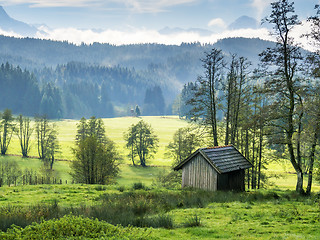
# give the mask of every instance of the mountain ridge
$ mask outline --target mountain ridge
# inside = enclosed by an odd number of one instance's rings
[[[16,20],[10,17],[1,5],[0,8],[0,28],[5,31],[8,32],[14,32],[20,35],[25,37],[30,36],[35,36],[38,30],[34,27],[28,24],[21,21]]]

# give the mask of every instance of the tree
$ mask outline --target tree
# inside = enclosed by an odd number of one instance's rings
[[[3,161],[0,161],[0,187],[4,184],[6,183],[9,187],[12,184],[16,184],[19,177],[21,177],[21,173],[22,173],[17,162],[13,160],[7,160]]]
[[[190,113],[190,118],[195,121],[206,127],[212,138],[214,146],[218,146],[218,136],[217,121],[218,91],[217,91],[219,84],[221,81],[221,72],[225,65],[223,56],[222,51],[214,48],[210,52],[206,54],[205,58],[201,60],[203,62],[203,66],[205,70],[205,76],[199,76],[197,81],[198,83],[198,87],[194,97],[188,102],[193,105],[193,107]]]
[[[18,119],[17,117],[18,122],[18,126],[16,129],[16,133],[19,139],[20,146],[21,148],[21,152],[23,156],[24,157],[28,157],[28,155],[30,148],[30,140],[33,130],[33,129],[30,125],[30,118],[19,115]]]
[[[236,135],[238,131],[240,110],[242,106],[244,92],[246,91],[247,85],[246,87],[247,75],[248,74],[247,70],[250,64],[246,58],[240,57],[239,58],[234,54],[232,56],[228,74],[226,78],[226,83],[223,83],[224,88],[225,92],[226,104],[226,112],[225,116],[226,120],[225,145],[230,144],[235,145],[236,139]]]
[[[141,113],[140,109],[138,105],[136,105],[135,110],[135,115],[136,117],[140,117]]]
[[[298,90],[301,87],[300,80],[297,76],[297,72],[299,71],[299,61],[302,59],[300,51],[290,35],[294,26],[301,24],[300,22],[295,14],[293,3],[286,0],[278,0],[278,1],[271,3],[272,11],[269,17],[264,20],[273,25],[273,35],[277,37],[277,42],[275,48],[269,48],[260,54],[260,58],[263,64],[267,67],[266,71],[267,77],[265,83],[265,87],[268,93],[273,99],[273,112],[275,121],[274,122],[274,126],[282,130],[285,136],[285,143],[288,149],[290,161],[296,172],[297,178],[296,191],[302,193],[303,193],[303,174],[299,157],[300,156],[299,147],[296,148],[297,153],[295,155],[294,142],[294,133],[298,127],[294,121],[297,117],[297,106],[300,105]],[[298,147],[300,142],[295,142]]]
[[[184,160],[194,152],[201,144],[201,137],[198,130],[190,127],[184,127],[186,128],[181,128],[176,131],[173,136],[173,141],[169,143],[166,147],[167,153],[169,156],[173,157],[175,166]]]
[[[152,88],[148,88],[146,91],[144,100],[143,115],[153,116],[164,115],[165,105],[165,103],[162,91],[160,86],[155,86]]]
[[[308,158],[308,183],[306,191],[306,195],[310,195],[312,186],[313,174],[315,162],[316,154],[316,147],[319,143],[320,129],[320,100],[319,95],[320,91],[319,87],[320,67],[319,68],[320,59],[319,55],[320,51],[320,6],[315,4],[316,15],[308,18],[308,22],[311,23],[310,31],[306,36],[312,40],[311,43],[316,49],[316,51],[309,54],[307,58],[307,65],[311,67],[306,69],[306,73],[313,79],[314,86],[312,90],[308,95],[307,99],[306,114],[306,120],[307,124],[306,128],[306,137],[308,144],[309,151]],[[316,174],[319,175],[319,170]]]
[[[308,182],[306,190],[306,194],[309,195],[311,194],[314,167],[315,163],[316,153],[316,146],[318,145],[320,133],[320,99],[319,95],[320,91],[319,87],[314,89],[313,93],[309,94],[306,109],[307,107],[306,113],[306,117],[305,122],[306,120],[305,133],[305,139],[308,150],[309,148],[308,155],[308,165],[306,169],[308,172]]]
[[[188,103],[190,103],[191,99],[193,99],[197,90],[197,84],[192,82],[188,82],[190,83],[185,84],[181,92],[181,95],[178,100],[179,100],[178,105],[178,113],[180,118],[184,116],[188,119],[190,119],[190,113],[192,113],[192,105]]]
[[[5,109],[2,115],[2,120],[0,124],[0,142],[1,154],[4,155],[6,154],[7,150],[11,140],[14,131],[15,125],[14,127],[13,121],[14,119],[12,115],[11,110],[7,109]]]
[[[94,184],[107,184],[111,182],[118,173],[119,170],[118,165],[119,155],[116,150],[114,143],[105,136],[105,129],[102,120],[91,117],[89,121],[84,118],[82,118],[77,126],[76,146],[73,151],[75,158],[71,165],[73,178],[79,183]]]
[[[58,151],[59,149],[59,145],[57,137],[58,134],[55,126],[54,123],[50,124],[50,123],[46,116],[42,116],[40,117],[36,117],[35,120],[35,127],[37,139],[37,145],[39,158],[43,161],[44,165],[52,170],[55,159],[55,155]]]
[[[154,133],[153,129],[152,129],[151,125],[150,125],[142,120],[137,123],[138,124],[133,124],[129,127],[128,131],[124,133],[124,138],[126,142],[126,147],[131,150],[131,154],[134,165],[134,158],[137,154],[139,156],[140,164],[141,166],[145,167],[146,165],[146,160],[153,155],[157,151],[159,139],[158,138]]]

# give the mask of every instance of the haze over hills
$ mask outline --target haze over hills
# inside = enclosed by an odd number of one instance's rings
[[[200,59],[204,57],[204,53],[210,51],[213,47],[223,50],[227,62],[231,54],[245,57],[253,63],[253,67],[257,65],[259,53],[274,43],[256,39],[237,38],[223,39],[214,44],[187,43],[179,45],[142,44],[115,46],[108,44],[95,43],[90,45],[83,44],[79,46],[65,42],[25,38],[19,38],[0,36],[0,62],[12,64],[33,73],[39,89],[41,93],[37,93],[45,106],[58,111],[50,113],[50,117],[56,118],[61,117],[78,118],[91,115],[102,116],[118,116],[125,115],[128,108],[137,105],[142,107],[149,102],[145,99],[147,90],[155,88],[161,91],[166,107],[162,105],[162,110],[153,114],[170,114],[170,105],[179,93],[185,83],[195,81],[199,75],[203,74],[202,63]],[[6,108],[5,101],[0,100],[0,109]],[[8,92],[14,92],[14,85],[10,85],[13,89],[7,89]],[[54,103],[59,103],[60,106],[48,107]],[[45,113],[46,107],[42,107],[41,113]],[[18,112],[19,108],[10,107]],[[101,104],[101,99],[105,99],[105,103]],[[25,94],[14,94],[19,97]]]
[[[252,68],[258,64],[258,54],[274,43],[258,39],[238,38],[229,38],[220,40],[214,44],[184,43],[179,45],[145,44],[116,45],[98,43],[77,45],[64,41],[42,40],[28,37],[24,38],[7,37],[0,34],[0,63],[4,64],[0,71],[1,76],[17,76],[12,85],[9,79],[0,79],[0,84],[7,94],[0,97],[0,111],[6,108],[10,108],[16,113],[22,113],[32,115],[39,113],[46,114],[53,119],[62,117],[75,118],[88,117],[92,115],[105,117],[120,116],[128,114],[128,110],[136,105],[140,106],[144,115],[159,115],[171,113],[171,104],[180,92],[184,84],[195,81],[199,75],[203,73],[201,58],[214,47],[222,50],[227,62],[232,53],[244,57],[252,62]],[[22,35],[33,36],[38,30],[34,27],[13,19],[0,6],[0,28],[7,31],[13,31]],[[188,32],[209,36],[212,32],[204,29],[196,28],[185,29],[179,28],[165,28],[159,31],[166,35]],[[237,20],[229,27],[236,28],[244,28],[255,24],[251,18],[244,16]],[[26,107],[26,99],[29,94],[34,96],[30,105],[35,108]],[[153,99],[146,99],[150,94],[159,96],[157,102],[152,103]],[[20,85],[26,86],[17,90],[15,86]],[[22,74],[21,69],[27,69]]]

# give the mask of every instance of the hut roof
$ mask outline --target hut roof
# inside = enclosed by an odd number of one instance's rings
[[[174,168],[175,171],[180,169],[195,156],[200,153],[216,171],[221,174],[243,169],[247,169],[252,167],[252,165],[232,144],[227,146],[223,146],[207,148],[201,148],[197,150],[191,155]]]

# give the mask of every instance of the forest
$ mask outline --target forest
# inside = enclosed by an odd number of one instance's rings
[[[273,43],[257,39],[249,39],[239,38],[222,40],[213,45],[208,44],[202,45],[198,43],[182,44],[178,46],[171,46],[155,44],[148,44],[117,46],[96,43],[91,45],[82,45],[78,46],[65,42],[59,42],[27,38],[21,39],[0,36],[0,58],[3,62],[2,72],[5,72],[0,79],[3,89],[11,96],[17,96],[14,101],[1,101],[0,109],[10,108],[14,114],[25,114],[31,116],[38,114],[45,114],[52,119],[69,118],[79,119],[83,116],[88,117],[95,115],[99,117],[129,116],[132,109],[137,105],[141,108],[142,115],[155,115],[172,114],[172,105],[184,84],[195,80],[202,70],[200,58],[202,58],[204,53],[215,47],[223,50],[226,59],[230,58],[233,53],[249,58],[256,67],[258,60],[258,55],[264,48],[272,45]],[[26,91],[32,91],[32,98],[36,99],[37,104],[29,104],[29,109],[21,106],[28,103],[21,97],[31,94]],[[27,85],[27,88],[15,89],[15,85],[3,84],[14,75],[19,75],[15,80],[17,84],[23,86]],[[157,99],[150,98],[150,91],[157,91]]]

